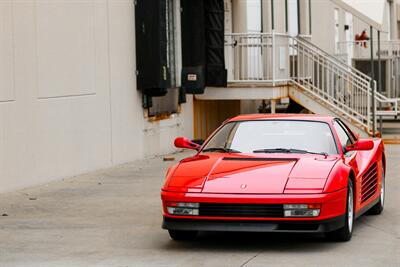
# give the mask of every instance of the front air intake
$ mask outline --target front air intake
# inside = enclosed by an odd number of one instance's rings
[[[207,203],[200,203],[199,214],[200,216],[231,217],[270,217],[279,218],[284,217],[282,204],[241,204]]]

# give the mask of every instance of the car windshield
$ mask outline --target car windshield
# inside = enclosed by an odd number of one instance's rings
[[[261,120],[257,121],[242,121],[226,123],[207,143],[202,150],[204,152],[218,152],[241,153],[305,153],[328,154],[337,154],[338,152],[331,129],[327,123],[314,121],[278,120]]]

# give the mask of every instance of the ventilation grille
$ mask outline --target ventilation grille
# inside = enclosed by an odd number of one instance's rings
[[[361,203],[362,203],[368,200],[376,193],[378,185],[378,176],[377,169],[378,171],[377,164],[378,163],[374,163],[365,173],[362,178],[361,191]]]
[[[283,204],[230,204],[208,203],[201,203],[200,206],[199,215],[204,216],[230,217],[283,217]]]

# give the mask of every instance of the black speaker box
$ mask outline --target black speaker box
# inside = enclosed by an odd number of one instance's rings
[[[145,94],[151,96],[164,96],[167,92],[166,88],[171,87],[170,74],[167,62],[167,29],[166,20],[167,16],[166,11],[166,0],[136,0],[135,9],[136,54],[137,76],[137,87]]]

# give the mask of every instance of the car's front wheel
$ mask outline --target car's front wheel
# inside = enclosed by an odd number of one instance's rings
[[[326,233],[326,236],[330,239],[336,241],[348,241],[351,239],[353,230],[354,218],[354,188],[351,179],[349,179],[348,186],[347,201],[346,205],[345,224],[343,227],[331,232]]]
[[[197,237],[198,232],[196,231],[190,231],[172,230],[168,230],[170,236],[173,240],[180,241],[192,240]]]

